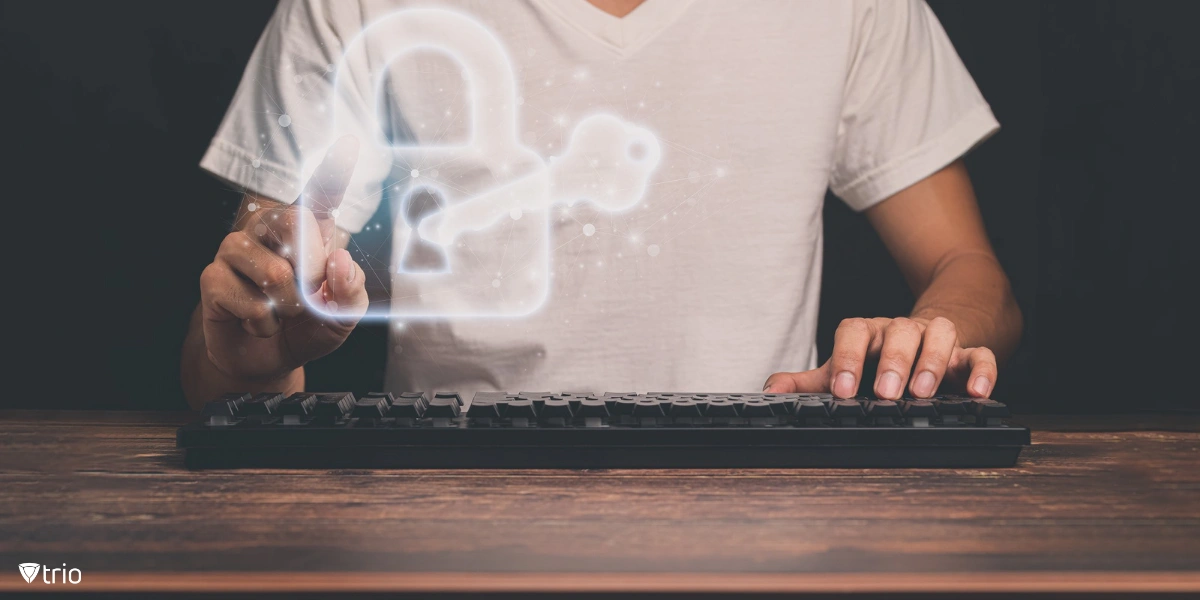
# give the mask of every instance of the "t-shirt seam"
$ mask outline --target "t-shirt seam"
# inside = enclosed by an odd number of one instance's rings
[[[959,130],[983,114],[990,113],[990,107],[985,101],[965,113],[950,126],[936,136],[873,168],[860,175],[847,184],[831,186],[835,194],[857,207],[861,205],[865,208],[877,203],[883,198],[855,198],[854,193],[872,182],[877,181],[887,175],[901,170],[915,158],[934,149],[960,134]]]

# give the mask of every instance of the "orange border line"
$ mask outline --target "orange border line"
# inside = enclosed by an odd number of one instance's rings
[[[792,592],[827,593],[945,593],[949,592],[1064,593],[1200,592],[1200,572],[996,572],[936,573],[518,573],[434,572],[391,573],[367,572],[107,572],[85,573],[80,585],[25,583],[16,572],[0,579],[0,592],[189,592],[654,592],[732,592],[755,593]]]

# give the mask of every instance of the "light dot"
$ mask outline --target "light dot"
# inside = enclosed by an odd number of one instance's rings
[[[403,352],[403,348],[401,345],[397,344],[398,345],[393,346],[393,353],[396,354],[400,354]]]
[[[267,227],[263,224],[260,223],[255,226],[254,230],[256,235],[260,237],[265,236],[267,232]]]
[[[247,205],[247,209],[249,212],[253,212],[257,210],[257,208],[258,208],[256,203],[251,202]]]
[[[583,231],[584,235],[589,237],[595,235],[596,229],[594,225],[590,223],[583,225]]]
[[[283,113],[278,119],[279,125],[285,128],[289,127],[291,123],[291,119],[289,115]]]
[[[418,169],[413,169],[410,171],[410,175],[412,178],[416,178],[420,176],[420,173]]]
[[[514,220],[519,220],[523,215],[522,209],[515,208],[510,211],[510,217]]]
[[[647,252],[649,256],[653,257],[657,256],[660,252],[660,248],[657,244],[652,244],[647,247]]]
[[[499,288],[501,284],[501,283],[500,279],[493,279],[492,283],[492,287],[495,288]]]
[[[332,300],[327,302],[327,306],[328,308],[331,312],[335,312],[338,310],[339,306],[337,302]]]
[[[727,170],[723,167],[718,167],[716,170],[716,176],[719,177],[725,177],[727,173]]]
[[[330,212],[331,217],[335,218],[336,219],[340,214],[340,209],[336,208],[332,209]]]
[[[261,161],[258,159],[253,159],[252,162],[252,167],[258,169],[261,165]]]

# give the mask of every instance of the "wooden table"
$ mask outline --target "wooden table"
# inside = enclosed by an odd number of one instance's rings
[[[187,471],[174,444],[175,428],[193,416],[185,413],[0,411],[0,593],[51,590],[43,583],[26,584],[14,571],[18,562],[64,563],[83,572],[80,585],[53,587],[126,596],[133,592],[317,592],[323,595],[398,592],[673,592],[858,594],[908,593],[911,597],[966,592],[1151,596],[1200,592],[1200,419],[1194,416],[1050,417],[1016,419],[1034,429],[1033,442],[1016,468],[987,470],[389,471]]]

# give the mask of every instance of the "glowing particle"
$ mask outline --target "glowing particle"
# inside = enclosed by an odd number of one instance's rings
[[[493,279],[492,283],[492,287],[495,288],[499,288],[501,284],[501,283],[500,279]]]
[[[258,207],[256,203],[252,202],[247,205],[247,209],[249,212],[253,212],[257,210]]]
[[[252,163],[252,167],[258,169],[261,165],[261,161],[258,159],[253,159],[251,165]]]
[[[415,178],[419,177],[420,173],[418,169],[412,169],[410,172],[410,177]]]
[[[715,172],[716,176],[720,178],[722,178],[726,176],[727,172],[726,168],[724,167],[718,167]]]
[[[265,236],[268,230],[265,225],[260,223],[255,226],[254,230],[256,235],[260,237]]]
[[[657,256],[660,252],[660,248],[657,244],[652,244],[647,247],[647,252],[649,256],[653,257]]]
[[[336,219],[340,214],[340,210],[339,208],[335,208],[331,210],[330,211],[330,215],[331,217]]]
[[[332,312],[336,312],[338,310],[339,306],[337,302],[332,300],[331,300],[327,302],[327,304],[328,309]]]
[[[583,225],[583,231],[584,235],[589,237],[595,235],[596,229],[594,225],[590,223]]]
[[[515,208],[510,211],[510,217],[514,220],[519,220],[523,215],[522,209]]]
[[[278,119],[279,125],[285,128],[289,127],[291,123],[291,119],[289,115],[283,113]]]

